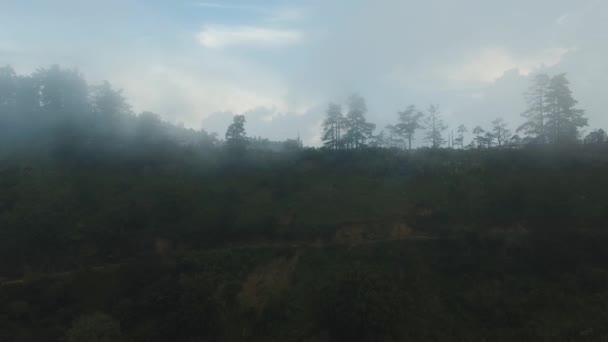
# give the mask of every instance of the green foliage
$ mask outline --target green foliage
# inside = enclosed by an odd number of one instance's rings
[[[344,122],[344,118],[342,114],[341,106],[333,103],[331,103],[327,110],[327,114],[326,118],[323,123],[323,132],[322,139],[325,147],[336,150],[341,148],[342,142],[342,133]]]
[[[588,120],[584,116],[584,111],[574,107],[579,103],[573,98],[572,93],[569,87],[569,82],[565,74],[560,74],[552,77],[549,87],[549,92],[547,93],[548,101],[547,129],[549,141],[555,144],[569,144],[576,143],[578,139],[578,129],[587,125]]]
[[[511,137],[511,131],[506,127],[508,127],[502,118],[498,118],[491,122],[493,127],[492,130],[492,138],[497,140],[497,143],[499,148],[503,147],[509,141]]]
[[[585,137],[584,142],[586,144],[597,144],[595,145],[602,144],[608,142],[608,136],[604,130],[603,129],[599,129],[591,132]]]
[[[577,102],[573,97],[566,74],[560,74],[552,77],[546,74],[543,73],[536,75],[526,95],[528,104],[528,108],[522,115],[527,121],[517,129],[522,131],[529,136],[536,138],[538,142],[542,143],[563,144],[571,144],[578,141],[579,129],[587,125],[587,120],[584,116],[584,111],[575,108]]]
[[[464,133],[465,135],[468,131],[465,125],[460,125],[457,130],[457,137],[455,140],[455,142],[456,146],[460,146],[461,149],[464,149],[465,144],[464,141]]]
[[[526,121],[518,128],[518,132],[523,132],[527,135],[539,139],[541,143],[546,143],[546,122],[548,113],[547,113],[549,85],[551,80],[549,75],[542,73],[535,75],[535,76],[528,90],[525,95],[528,107],[522,116]]]
[[[71,328],[67,332],[67,342],[116,342],[121,341],[121,337],[120,324],[111,317],[101,313],[95,313],[93,314],[85,315],[75,320]]]
[[[246,139],[244,117],[236,116],[226,135],[228,149],[218,148],[217,136],[170,124],[154,113],[132,114],[123,96],[107,83],[89,88],[77,71],[53,67],[20,77],[9,68],[0,69],[0,105],[3,109],[0,139],[0,323],[0,339],[14,341],[66,340],[71,341],[117,341],[148,341],[389,340],[440,341],[602,340],[606,335],[607,236],[604,230],[608,211],[608,147],[604,131],[590,132],[585,145],[571,144],[529,146],[512,137],[502,120],[494,120],[491,133],[478,127],[473,130],[479,146],[509,146],[501,149],[441,149],[443,127],[437,107],[430,108],[427,140],[432,147],[408,151],[380,147],[407,143],[419,126],[420,113],[410,106],[387,136],[372,136],[373,125],[365,120],[366,106],[362,96],[352,96],[345,120],[336,106],[330,108],[325,134],[327,149],[303,148],[300,139],[278,143],[262,138]],[[562,76],[535,86],[533,103],[526,132],[549,142],[570,141],[583,122]],[[460,126],[456,143],[463,148],[466,128]],[[79,316],[84,312],[105,312],[113,315],[97,314]]]
[[[398,113],[398,123],[393,126],[389,126],[389,130],[390,130],[393,136],[400,140],[407,141],[407,147],[410,151],[412,147],[412,141],[417,130],[423,128],[420,122],[424,115],[424,113],[418,110],[414,105],[409,105],[406,110]]]
[[[238,150],[243,150],[246,146],[247,141],[246,136],[245,124],[246,120],[244,115],[237,115],[233,117],[233,122],[228,128],[225,135],[227,144],[231,149]]]
[[[372,136],[375,125],[366,121],[365,115],[367,111],[367,106],[363,97],[357,94],[353,94],[349,99],[348,105],[349,109],[344,120],[345,133],[343,137],[343,143],[347,149],[356,149],[365,147],[367,142]]]
[[[384,273],[366,269],[356,269],[354,270],[345,270],[337,274],[331,284],[323,290],[323,297],[321,307],[321,324],[329,330],[332,340],[341,341],[380,341],[395,337],[390,334],[397,334],[400,323],[403,323],[404,312],[409,309],[404,304],[402,288],[400,288],[400,281]]]

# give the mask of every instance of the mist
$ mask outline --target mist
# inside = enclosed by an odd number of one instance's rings
[[[124,342],[205,341],[606,341],[608,296],[608,125],[606,87],[608,75],[608,3],[601,0],[552,0],[491,2],[479,0],[382,1],[344,0],[162,1],[0,0],[0,341]]]
[[[413,103],[424,106],[434,103],[441,105],[449,126],[487,124],[500,115],[513,126],[521,124],[520,114],[525,110],[522,94],[530,76],[538,72],[567,73],[592,126],[604,127],[608,124],[603,113],[607,101],[599,94],[608,68],[606,60],[598,57],[605,53],[606,5],[603,1],[537,1],[532,4],[522,1],[497,4],[468,0],[459,2],[435,1],[419,4],[397,1],[383,1],[381,5],[365,1],[307,2],[198,2],[146,3],[114,1],[86,4],[76,1],[57,1],[52,4],[42,1],[2,2],[3,31],[0,35],[0,65],[11,64],[18,72],[29,73],[40,67],[55,64],[80,70],[91,84],[107,79],[118,89],[122,89],[136,112],[151,111],[174,123],[182,122],[188,127],[221,133],[232,115],[250,112],[265,113],[251,118],[252,134],[280,139],[294,138],[299,130],[305,144],[316,146],[321,144],[317,132],[326,104],[331,101],[344,102],[350,93],[358,92],[367,98],[370,119],[382,127],[390,123],[398,111]]]

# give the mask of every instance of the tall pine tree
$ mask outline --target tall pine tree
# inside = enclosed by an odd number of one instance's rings
[[[326,118],[323,123],[323,134],[322,139],[325,147],[335,150],[340,149],[342,144],[342,127],[344,122],[344,118],[342,112],[341,106],[330,102],[326,114]]]
[[[445,142],[445,141],[441,133],[447,129],[447,128],[440,116],[439,106],[434,105],[430,105],[428,111],[426,122],[427,133],[425,139],[429,143],[430,143],[432,148],[438,148],[442,146]]]
[[[548,141],[554,144],[574,143],[578,140],[579,128],[586,126],[589,122],[584,116],[584,111],[576,108],[578,101],[573,98],[572,93],[569,87],[569,82],[565,74],[560,74],[551,78],[548,89],[547,98],[547,120],[546,124]]]
[[[526,134],[527,136],[535,138],[541,143],[547,143],[546,129],[546,125],[548,105],[548,98],[549,86],[551,82],[551,78],[546,73],[542,73],[535,76],[529,89],[525,94],[526,101],[528,107],[522,116],[526,121],[516,130]]]
[[[401,137],[408,142],[408,150],[411,150],[412,143],[416,130],[423,128],[420,122],[424,115],[422,112],[417,109],[415,105],[411,105],[406,108],[406,110],[398,113],[398,123],[391,127],[395,134]]]
[[[354,94],[349,99],[349,110],[345,119],[345,124],[346,132],[344,136],[344,142],[347,148],[352,149],[360,148],[365,146],[368,139],[372,137],[375,124],[367,122],[365,116],[367,109],[365,101],[360,95]]]

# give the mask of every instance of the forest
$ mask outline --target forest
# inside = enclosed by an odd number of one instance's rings
[[[522,92],[528,106],[518,127],[509,127],[504,118],[494,118],[490,127],[447,127],[439,105],[408,105],[393,115],[394,123],[381,129],[366,119],[367,105],[363,95],[352,94],[345,104],[329,103],[320,129],[323,146],[305,146],[300,138],[277,141],[247,135],[247,116],[237,114],[223,135],[168,122],[153,112],[134,113],[123,93],[108,82],[90,86],[80,71],[53,65],[22,76],[9,66],[0,69],[0,341],[597,341],[608,340],[608,229],[608,136],[602,128],[589,128],[584,109],[579,108],[566,74],[537,74]]]

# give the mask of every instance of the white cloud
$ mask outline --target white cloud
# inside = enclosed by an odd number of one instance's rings
[[[125,94],[136,111],[149,110],[164,115],[170,115],[174,120],[182,122],[190,127],[200,127],[201,120],[215,112],[230,112],[241,113],[254,108],[263,107],[274,108],[278,112],[286,111],[290,107],[284,100],[284,84],[276,75],[260,66],[255,66],[244,61],[227,58],[220,61],[210,58],[203,58],[204,63],[189,62],[175,63],[157,62],[147,61],[136,65],[130,64],[127,71],[118,72],[111,78],[116,86],[125,90]]]
[[[521,57],[514,56],[507,50],[503,48],[484,48],[475,56],[465,63],[458,65],[440,69],[440,73],[447,77],[449,81],[491,83],[503,76],[506,71],[517,69],[523,75],[528,75],[539,68],[556,66],[561,60],[563,56],[573,49],[559,48],[555,48],[547,49],[533,55]]]
[[[207,26],[198,34],[198,38],[201,45],[207,48],[218,49],[235,46],[277,46],[296,43],[302,40],[303,35],[299,31],[274,29],[260,27],[246,26],[229,26],[214,25]]]

